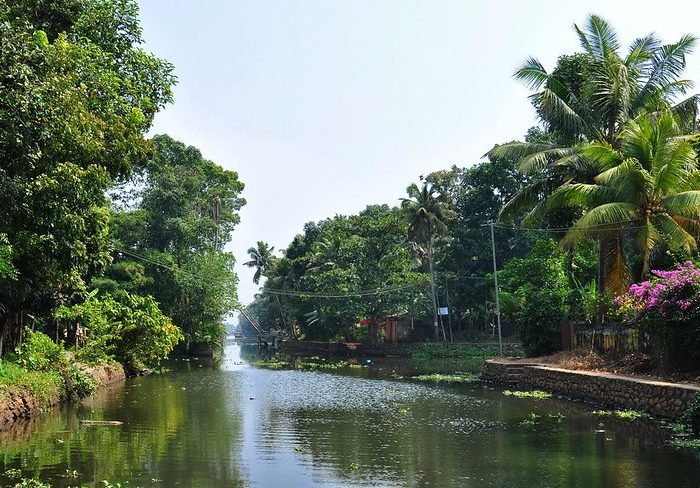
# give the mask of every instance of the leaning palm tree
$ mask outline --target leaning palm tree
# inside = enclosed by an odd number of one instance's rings
[[[687,34],[675,43],[664,45],[652,34],[634,40],[625,56],[619,52],[621,47],[614,29],[600,17],[591,15],[583,29],[574,26],[584,52],[576,59],[579,64],[576,70],[556,69],[550,74],[536,58],[529,58],[514,76],[535,91],[531,98],[544,125],[559,140],[553,144],[513,143],[497,146],[488,153],[493,157],[518,157],[520,170],[532,175],[532,182],[504,205],[499,218],[503,220],[513,219],[525,209],[530,209],[523,220],[523,225],[530,225],[542,217],[551,206],[546,201],[559,187],[576,183],[592,184],[597,174],[596,164],[583,153],[585,143],[596,142],[606,144],[615,150],[620,148],[620,132],[627,122],[647,113],[656,113],[670,110],[676,115],[685,131],[694,131],[697,117],[698,98],[696,94],[678,103],[673,102],[692,88],[692,82],[679,78],[686,65],[685,55],[692,51],[697,39]],[[599,291],[604,292],[606,276],[613,270],[605,258],[610,254],[615,254],[615,239],[608,234],[600,234]],[[562,57],[559,64],[567,62],[567,57]]]
[[[653,256],[665,248],[689,254],[698,247],[697,238],[700,234],[700,171],[698,167],[698,156],[687,136],[683,136],[681,127],[671,112],[643,115],[637,120],[629,120],[620,133],[618,149],[605,142],[590,143],[582,149],[583,155],[602,170],[593,183],[568,183],[556,190],[548,201],[551,206],[574,205],[587,209],[564,238],[564,243],[573,242],[586,235],[615,237],[616,250],[612,260],[616,272],[609,286],[617,292],[625,291],[627,285],[625,264],[619,239],[620,231],[633,235],[642,263],[640,273],[642,277],[648,274]]]
[[[256,269],[253,279],[254,284],[258,284],[262,276],[265,276],[266,272],[272,267],[274,260],[273,251],[274,253],[274,246],[270,246],[265,241],[257,241],[257,247],[251,247],[247,251],[251,259],[250,261],[244,263],[244,266],[250,267]]]
[[[438,315],[433,260],[433,251],[435,238],[447,232],[447,223],[454,215],[442,195],[433,186],[423,181],[422,188],[413,183],[407,188],[408,198],[401,198],[401,206],[409,226],[409,238],[416,247],[424,262],[427,260],[430,277],[435,339],[439,341]]]

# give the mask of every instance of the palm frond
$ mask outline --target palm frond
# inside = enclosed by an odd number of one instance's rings
[[[566,147],[561,145],[551,144],[545,144],[521,142],[513,142],[494,146],[491,150],[484,155],[491,158],[511,158],[516,160],[520,160],[527,156],[555,149],[560,149]]]
[[[669,247],[673,250],[683,249],[689,256],[697,247],[697,243],[696,239],[672,218],[664,214],[658,214],[654,219],[654,224],[664,236],[664,240]]]
[[[584,32],[576,24],[574,27],[578,35],[583,49],[589,54],[599,60],[603,60],[609,53],[617,51],[620,47],[615,30],[605,20],[600,17],[592,14],[587,20]]]
[[[580,148],[576,147],[557,147],[534,153],[521,158],[517,168],[523,173],[535,173],[539,172],[551,162],[558,161],[562,158],[571,156],[580,152]]]
[[[563,99],[551,89],[546,88],[538,95],[537,99],[542,113],[542,120],[549,124],[560,128],[571,134],[578,134],[583,132],[585,128],[585,123],[582,117]]]
[[[541,63],[535,57],[529,57],[521,67],[515,72],[514,77],[525,84],[530,89],[536,90],[540,88],[547,82],[549,75]]]
[[[685,35],[678,42],[671,44],[662,46],[654,51],[654,55],[651,61],[647,80],[640,90],[636,100],[632,107],[635,114],[648,105],[649,100],[654,98],[654,94],[660,90],[667,84],[674,82],[685,68],[686,64],[685,56],[693,51],[696,40],[695,36]]]
[[[663,237],[648,218],[647,218],[637,231],[637,246],[641,253],[642,261],[642,274],[644,275],[648,274],[652,254],[659,246],[663,241]]]
[[[686,133],[694,133],[697,131],[698,109],[698,105],[700,102],[700,95],[695,94],[677,103],[671,107],[671,111],[675,117],[676,116]]]
[[[629,225],[629,223],[637,216],[637,207],[633,204],[622,202],[612,202],[603,204],[595,207],[586,212],[572,227],[561,242],[566,245],[571,245],[587,235],[596,235],[617,230]]]
[[[700,190],[691,190],[671,195],[661,200],[660,205],[666,213],[673,217],[678,216],[694,219],[700,219]]]
[[[630,46],[629,53],[623,62],[630,68],[634,67],[638,68],[642,65],[647,63],[653,58],[653,53],[662,45],[653,33],[648,35],[634,40]]]
[[[638,203],[640,199],[644,199],[649,182],[648,175],[643,169],[640,164],[636,159],[630,158],[625,160],[619,165],[601,173],[597,176],[595,180],[598,184],[606,187],[615,192],[616,200],[631,203]]]
[[[545,197],[553,192],[562,182],[555,179],[545,178],[538,178],[517,192],[503,207],[499,213],[497,220],[503,222],[507,222],[511,221],[520,215],[522,211],[535,205],[544,200]]]
[[[582,153],[585,158],[590,161],[595,161],[596,167],[600,170],[599,173],[618,166],[624,159],[620,152],[616,150],[608,142],[593,142],[588,144],[582,149]]]

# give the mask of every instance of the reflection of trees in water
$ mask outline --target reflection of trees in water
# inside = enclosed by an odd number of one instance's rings
[[[244,486],[238,442],[242,436],[237,387],[230,379],[209,371],[201,369],[193,373],[158,375],[129,381],[125,386],[102,391],[82,404],[53,411],[26,422],[17,423],[2,432],[4,468],[20,468],[26,474],[49,480],[57,487],[102,480],[141,482],[150,486],[152,479],[160,479],[159,486],[216,486],[239,487]],[[85,418],[100,420],[119,420],[125,423],[120,426],[85,426],[78,422]],[[77,481],[62,477],[68,469],[82,473]]]
[[[370,485],[429,486],[468,486],[567,487],[690,486],[687,480],[700,478],[700,468],[695,460],[666,446],[669,434],[657,423],[641,420],[630,422],[591,415],[592,407],[556,400],[526,400],[505,398],[500,391],[486,391],[481,384],[465,387],[446,387],[447,392],[458,391],[484,400],[459,407],[452,401],[439,402],[430,397],[399,403],[390,408],[306,408],[289,409],[282,406],[271,408],[261,416],[261,440],[268,456],[286,443],[291,450],[297,442],[303,449],[298,455],[315,468],[320,478],[328,479],[328,470],[340,480],[366,480]],[[520,424],[531,411],[540,416],[532,428]],[[605,433],[595,433],[602,421]],[[355,464],[360,465],[357,471],[350,467]]]

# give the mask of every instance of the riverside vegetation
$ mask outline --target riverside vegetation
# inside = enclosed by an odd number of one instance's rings
[[[248,251],[256,282],[266,279],[248,312],[262,324],[299,339],[379,342],[387,317],[416,319],[407,340],[448,339],[492,342],[495,323],[491,244],[485,222],[493,222],[504,323],[517,329],[527,355],[547,354],[560,347],[558,325],[562,320],[600,321],[622,318],[650,335],[659,348],[660,368],[698,371],[700,273],[696,269],[700,205],[698,102],[690,81],[680,78],[697,39],[690,34],[666,44],[652,34],[641,36],[624,50],[612,26],[594,14],[576,31],[582,50],[560,56],[551,72],[532,57],[515,74],[529,89],[540,126],[527,130],[524,140],[495,145],[478,164],[432,172],[411,186],[397,206],[371,205],[356,215],[338,216],[307,224],[279,256],[262,240]],[[174,66],[143,50],[137,3],[132,0],[0,1],[0,271],[0,374],[6,388],[27,389],[44,402],[43,394],[61,389],[60,396],[81,396],[92,389],[80,365],[117,360],[132,372],[153,365],[174,351],[186,352],[198,344],[216,345],[223,334],[223,318],[237,307],[234,257],[224,249],[239,221],[244,186],[236,174],[205,158],[200,151],[163,134],[146,139],[156,113],[173,100]],[[448,303],[451,314],[440,324],[437,308]]]
[[[99,363],[119,361],[130,372],[152,366],[176,349],[185,351],[194,343],[216,344],[223,333],[223,317],[237,306],[233,255],[223,250],[239,220],[238,211],[245,202],[240,196],[243,186],[235,172],[225,170],[194,149],[165,135],[145,138],[156,113],[172,100],[172,88],[176,82],[173,65],[143,50],[137,3],[132,0],[0,1],[0,162],[0,381],[3,391],[26,391],[42,409],[57,398],[85,396],[93,387],[86,370]]]

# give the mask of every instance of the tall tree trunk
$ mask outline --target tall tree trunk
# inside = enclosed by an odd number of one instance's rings
[[[598,278],[598,295],[601,299],[605,295],[606,287],[606,281],[607,267],[606,263],[608,243],[604,237],[599,237],[599,255]],[[596,314],[596,324],[600,324],[603,319],[602,300],[600,300]]]
[[[433,263],[432,240],[431,236],[428,246],[428,259],[430,279],[431,289],[431,296],[433,309],[434,327],[434,338],[436,342],[440,341],[438,318],[437,302],[436,297]]]

